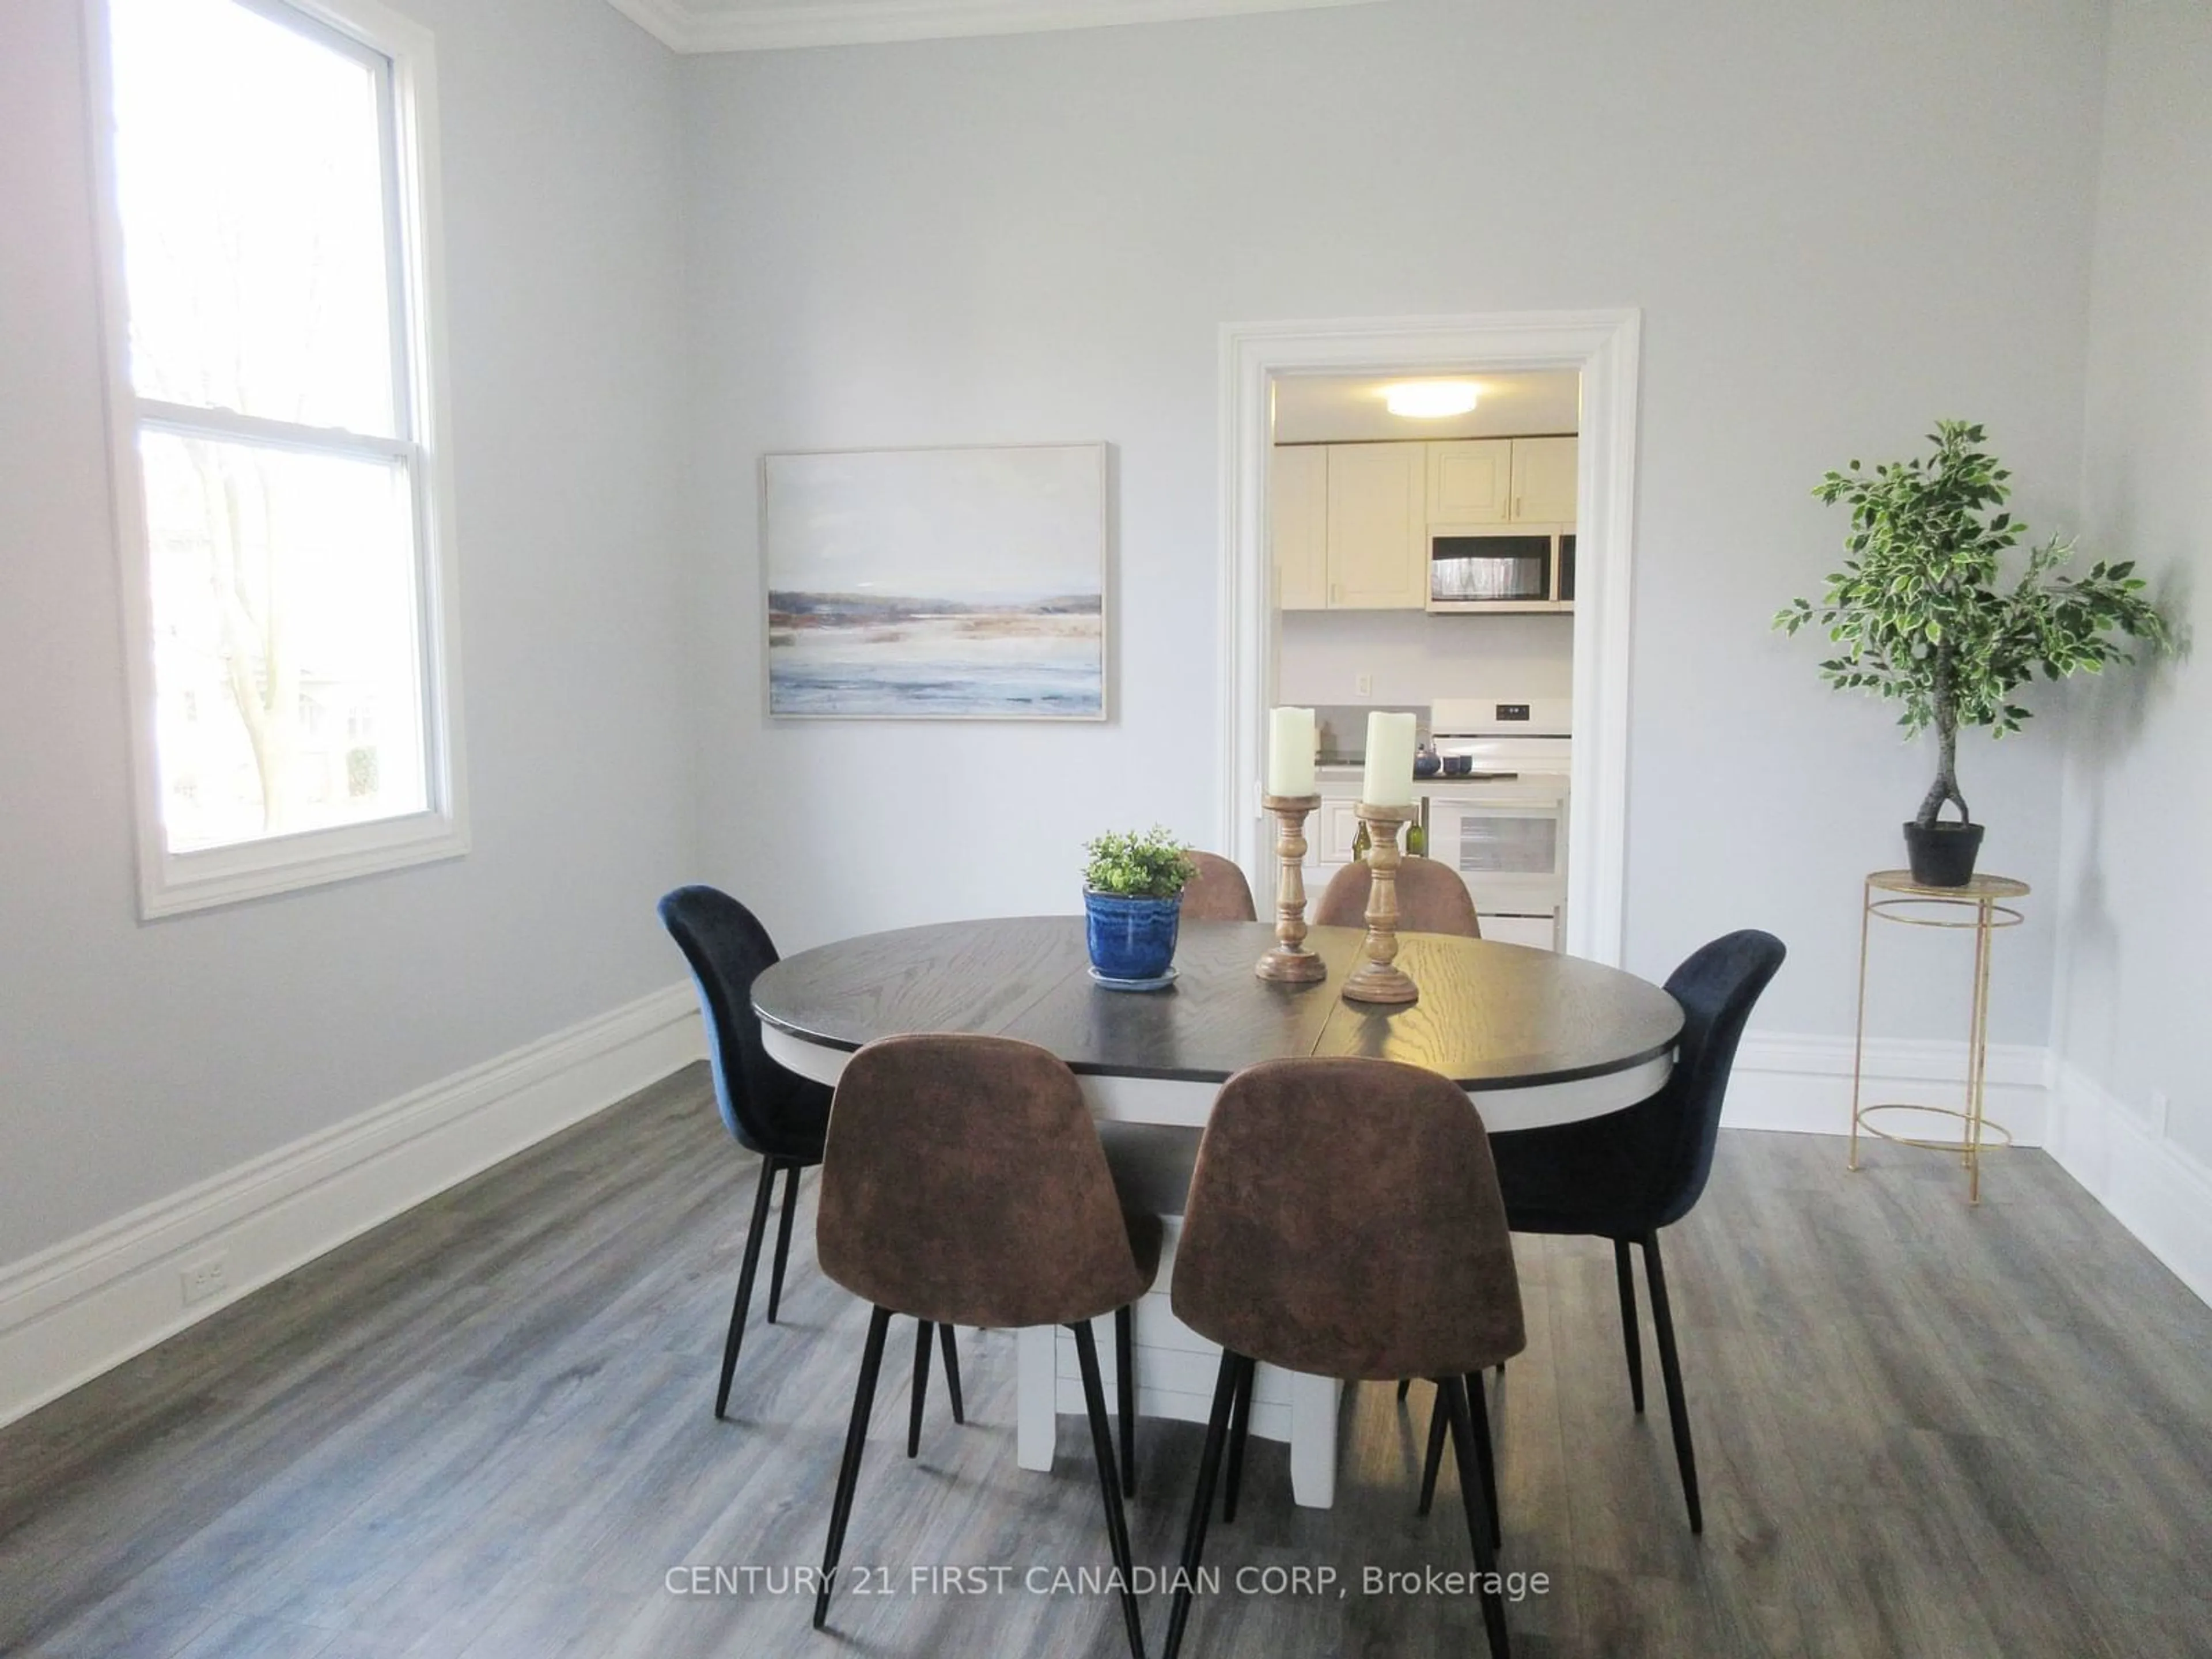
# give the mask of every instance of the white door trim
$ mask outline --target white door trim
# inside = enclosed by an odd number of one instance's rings
[[[1248,870],[1273,877],[1273,849],[1260,806],[1268,705],[1276,680],[1277,630],[1265,533],[1273,380],[1292,374],[1375,374],[1575,368],[1583,375],[1573,678],[1575,712],[1566,949],[1573,954],[1617,966],[1622,959],[1632,551],[1640,311],[1632,309],[1224,325],[1221,331],[1222,651],[1219,841]]]

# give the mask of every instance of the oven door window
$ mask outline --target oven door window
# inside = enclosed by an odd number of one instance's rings
[[[1558,869],[1559,820],[1555,814],[1528,815],[1469,810],[1463,812],[1458,822],[1457,867],[1464,876],[1551,875]]]
[[[1492,536],[1437,536],[1431,538],[1431,598],[1437,600],[1489,601],[1541,601],[1549,599],[1553,544],[1550,534]]]

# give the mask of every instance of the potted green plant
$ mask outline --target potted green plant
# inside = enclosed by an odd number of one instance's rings
[[[2055,537],[2028,552],[2024,570],[2009,586],[2000,585],[2000,563],[2028,528],[2003,510],[2010,473],[1982,448],[1986,434],[1978,423],[1939,421],[1930,457],[1828,472],[1813,493],[1825,503],[1846,502],[1852,513],[1844,568],[1828,575],[1820,604],[1800,599],[1778,613],[1773,625],[1790,635],[1816,621],[1838,650],[1819,670],[1834,687],[1863,690],[1904,705],[1898,721],[1909,738],[1932,726],[1939,741],[1936,775],[1905,833],[1913,878],[1925,885],[1960,886],[1971,880],[1984,827],[1973,822],[1956,779],[1956,737],[1962,726],[1990,726],[1998,737],[2018,731],[2031,714],[2012,698],[2037,672],[2051,680],[2131,659],[2118,636],[2131,636],[2162,650],[2168,633],[2129,562],[2096,562],[2081,577],[2059,574],[2072,555],[2072,543]],[[1958,807],[1958,822],[1938,821],[1946,802]]]
[[[1168,981],[1178,935],[1182,890],[1197,872],[1181,842],[1162,826],[1146,831],[1109,832],[1085,843],[1085,891],[1087,945],[1094,978],[1109,984],[1154,988]]]

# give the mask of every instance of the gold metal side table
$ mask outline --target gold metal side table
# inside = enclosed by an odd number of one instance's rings
[[[1980,1156],[1984,1146],[2011,1146],[2010,1132],[1986,1118],[1984,1112],[1991,941],[1995,931],[2019,925],[2025,918],[2016,907],[1999,902],[2025,897],[2032,889],[2024,882],[2002,876],[1978,875],[1962,887],[1930,887],[1916,883],[1908,871],[1891,870],[1870,873],[1864,881],[1851,1109],[1850,1169],[1856,1170],[1859,1131],[1905,1145],[1957,1153],[1968,1173],[1969,1203],[1979,1202]],[[1964,1109],[1899,1102],[1862,1103],[1867,972],[1871,922],[1877,916],[1912,926],[1975,931],[1975,948]],[[1889,1133],[1870,1120],[1875,1114],[1899,1111],[1929,1113],[1960,1120],[1960,1138],[1948,1142]]]

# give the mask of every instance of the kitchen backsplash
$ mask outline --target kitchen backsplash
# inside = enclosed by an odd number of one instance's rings
[[[1527,699],[1565,699],[1572,696],[1572,616],[1433,616],[1419,611],[1339,610],[1283,612],[1278,701],[1302,706],[1358,705],[1363,712],[1355,747],[1364,746],[1364,711],[1371,708],[1421,708],[1436,699],[1500,695],[1504,687]],[[1370,678],[1368,692],[1358,690],[1362,675]]]
[[[1376,702],[1354,704],[1315,705],[1318,753],[1320,763],[1359,763],[1364,760],[1367,716],[1373,712],[1408,712],[1415,716],[1417,744],[1425,744],[1430,735],[1430,710],[1427,705],[1399,705]]]

